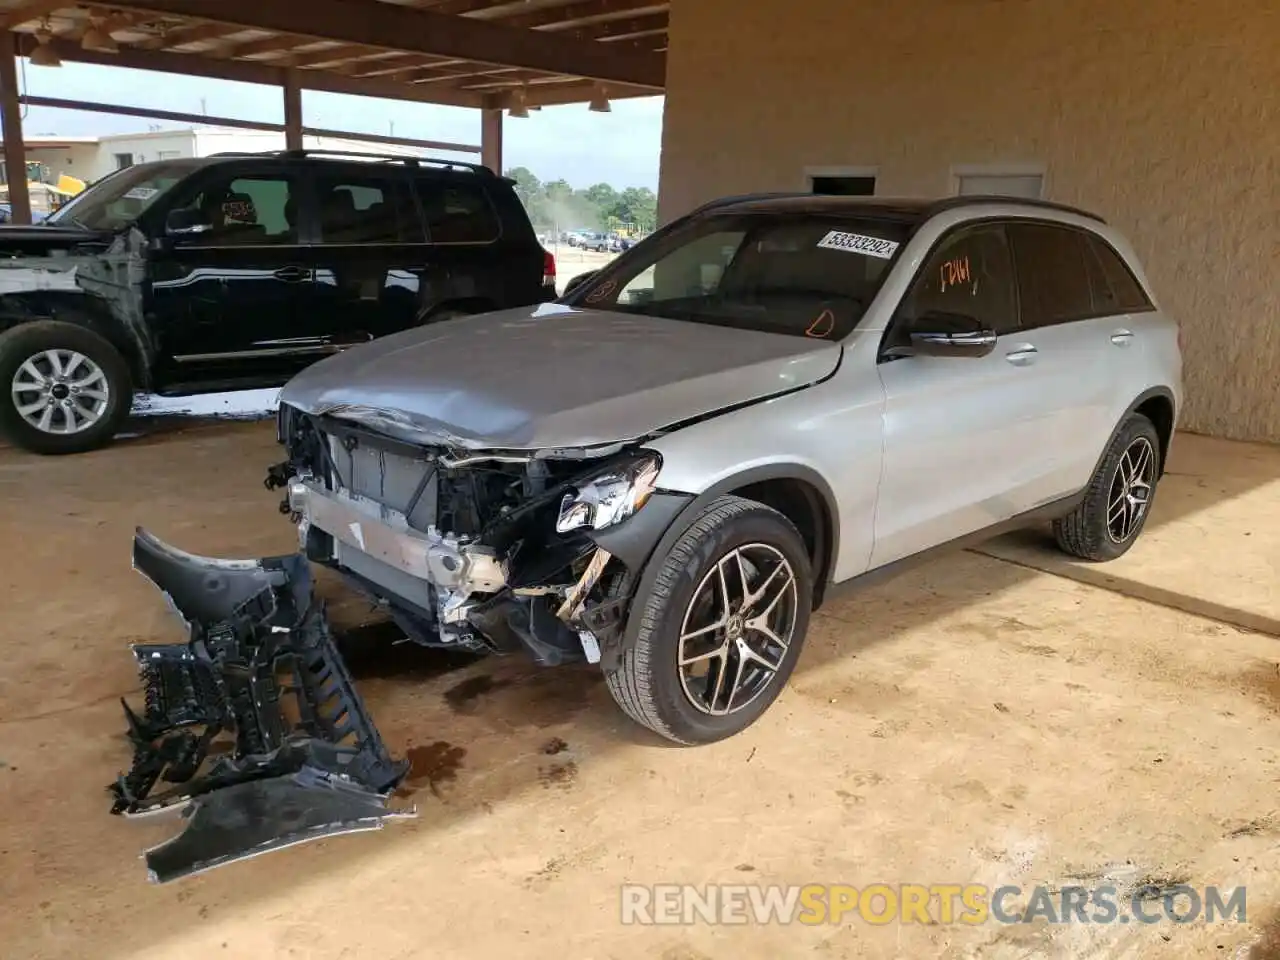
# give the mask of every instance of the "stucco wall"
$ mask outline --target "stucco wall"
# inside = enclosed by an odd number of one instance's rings
[[[954,194],[953,166],[998,163],[1044,165],[1047,197],[1095,209],[1130,235],[1164,304],[1183,324],[1188,395],[1182,426],[1227,437],[1280,441],[1280,5],[1273,0],[1177,0],[1119,3],[1099,0],[673,0],[659,214],[666,220],[713,196],[758,190],[806,189],[805,167],[874,166],[880,195]]]

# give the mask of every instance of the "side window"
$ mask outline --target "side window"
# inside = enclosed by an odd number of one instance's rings
[[[429,241],[436,243],[489,243],[499,239],[500,227],[496,214],[485,191],[479,186],[442,178],[423,178],[418,181],[419,197],[424,211]]]
[[[1095,300],[1101,312],[1112,313],[1124,313],[1139,312],[1152,309],[1152,304],[1136,278],[1117,252],[1102,237],[1090,236],[1087,241],[1092,261],[1105,286],[1105,300]]]
[[[1012,262],[1004,227],[997,224],[983,224],[959,229],[944,238],[931,254],[898,309],[886,347],[907,346],[912,325],[930,314],[948,314],[972,317],[1002,336],[1018,329]]]
[[[1028,329],[1079,320],[1096,315],[1094,283],[1091,283],[1085,234],[1072,228],[1032,223],[1010,223],[1008,232],[1015,258],[1020,296],[1022,325]]]
[[[396,176],[325,174],[316,180],[321,243],[330,244],[375,244],[420,243],[424,240],[422,225],[407,180]]]
[[[290,179],[282,177],[245,176],[230,178],[219,178],[205,187],[181,207],[187,214],[188,222],[204,228],[183,237],[184,246],[291,245],[298,243],[294,186]]]

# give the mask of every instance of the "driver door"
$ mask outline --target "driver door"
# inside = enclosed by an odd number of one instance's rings
[[[871,567],[881,566],[1001,522],[1032,507],[1025,497],[1028,462],[1040,457],[1052,441],[1034,411],[1037,380],[1035,354],[1020,328],[1013,264],[1004,226],[995,222],[961,226],[942,238],[924,264],[887,329],[877,367],[885,394],[882,474],[877,505]],[[886,349],[909,344],[909,331],[931,311],[972,317],[999,335],[995,349],[983,357],[885,356]]]
[[[294,168],[278,164],[215,166],[176,199],[167,216],[179,216],[186,229],[168,237],[167,248],[153,255],[150,262],[149,307],[160,340],[162,388],[185,384],[269,384],[283,381],[324,354],[327,344],[319,328],[311,251],[299,223],[303,183]]]

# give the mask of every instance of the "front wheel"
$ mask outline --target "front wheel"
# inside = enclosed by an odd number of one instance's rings
[[[606,673],[608,688],[621,708],[635,721],[680,744],[704,744],[727,738],[749,727],[768,709],[793,671],[806,634],[812,603],[812,575],[807,550],[798,532],[786,517],[765,505],[734,496],[722,496],[711,502],[660,562],[659,573],[648,595],[636,599],[631,616],[640,618],[635,639],[621,654],[617,667]]]
[[[0,431],[18,446],[39,454],[67,454],[88,451],[108,444],[128,415],[132,404],[132,387],[128,364],[116,348],[97,333],[75,324],[57,321],[40,321],[14,327],[0,336]]]

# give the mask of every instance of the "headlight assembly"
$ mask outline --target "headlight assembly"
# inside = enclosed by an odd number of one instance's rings
[[[661,467],[661,457],[656,453],[649,452],[606,468],[600,474],[566,494],[561,502],[556,529],[561,534],[584,528],[600,530],[621,522],[631,516],[645,504],[653,493]]]

